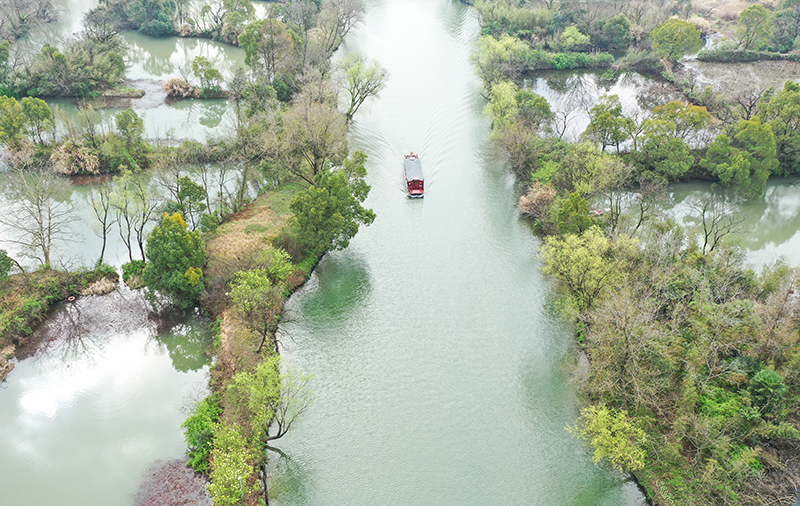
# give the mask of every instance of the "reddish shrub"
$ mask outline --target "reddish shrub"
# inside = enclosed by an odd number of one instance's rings
[[[200,475],[195,474],[193,470],[187,466],[184,460],[177,459],[168,461],[157,460],[145,473],[141,484],[134,498],[134,505],[139,506],[212,506],[213,502],[206,491],[207,481]]]

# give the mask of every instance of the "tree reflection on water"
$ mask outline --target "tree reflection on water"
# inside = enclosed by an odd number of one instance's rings
[[[211,343],[211,337],[207,322],[196,316],[168,309],[157,310],[145,299],[140,291],[132,290],[122,283],[115,292],[102,296],[85,296],[59,304],[48,319],[35,331],[31,341],[37,345],[28,354],[42,358],[53,357],[66,367],[79,360],[94,362],[102,359],[104,350],[114,336],[145,331],[148,336],[148,342],[156,342],[157,346],[167,351],[176,370],[183,372],[198,370],[208,363],[207,351]]]

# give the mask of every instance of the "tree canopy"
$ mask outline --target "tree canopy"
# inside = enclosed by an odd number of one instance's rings
[[[375,213],[361,205],[368,195],[370,188],[364,180],[366,155],[363,151],[356,151],[344,162],[343,166],[319,173],[316,184],[299,193],[292,199],[291,208],[293,212],[292,225],[297,237],[309,251],[321,252],[330,249],[344,249],[361,225],[370,225],[375,218]]]
[[[152,289],[170,296],[177,307],[186,308],[198,303],[204,291],[203,271],[206,261],[205,244],[198,232],[190,231],[179,212],[171,215],[164,214],[161,221],[148,236],[146,254],[148,262],[143,273],[143,281]]]
[[[700,31],[691,23],[680,19],[672,18],[666,21],[651,32],[651,36],[654,50],[661,56],[669,60],[675,61],[686,54],[696,52],[701,48],[703,43],[701,37]]]

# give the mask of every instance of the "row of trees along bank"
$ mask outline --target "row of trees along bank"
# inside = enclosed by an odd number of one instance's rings
[[[540,253],[544,270],[558,281],[558,306],[575,325],[577,341],[589,365],[575,372],[586,405],[571,431],[592,446],[595,460],[634,474],[655,505],[759,505],[791,501],[798,476],[791,464],[800,449],[800,308],[797,295],[799,270],[780,262],[763,267],[760,273],[744,267],[742,251],[730,240],[742,220],[736,213],[739,198],[761,198],[769,175],[798,173],[793,125],[800,117],[800,88],[789,81],[783,90],[758,94],[751,102],[719,105],[731,114],[716,118],[705,106],[665,99],[646,117],[627,117],[616,96],[605,97],[590,112],[590,124],[579,143],[561,141],[564,131],[545,100],[522,86],[527,55],[548,38],[535,30],[516,33],[508,28],[500,39],[481,38],[473,59],[485,85],[486,113],[493,121],[492,142],[528,191],[520,198],[520,209],[546,237]],[[576,19],[598,45],[604,28],[615,16],[637,17],[627,11],[649,3],[604,4],[568,3],[513,7],[499,1],[482,4],[486,31],[496,30],[492,20],[532,20],[545,13],[551,20]],[[695,230],[684,229],[668,217],[668,182],[698,176],[730,188],[724,195],[692,199],[689,204],[701,225]],[[658,19],[659,14],[673,15],[653,6],[636,20],[641,28],[651,21],[650,47],[672,61],[700,44],[696,27],[675,38],[685,21]],[[667,53],[667,46],[677,47],[696,37],[695,44]],[[644,30],[630,39],[644,45]],[[614,15],[603,22],[603,9]],[[561,33],[574,39],[575,30]],[[585,9],[565,10],[580,5]]]
[[[211,395],[197,405],[185,424],[190,466],[210,478],[209,492],[216,504],[269,503],[266,459],[273,440],[282,437],[310,402],[306,376],[279,362],[276,331],[285,298],[305,280],[321,256],[328,250],[346,247],[361,225],[371,224],[375,214],[362,206],[370,188],[365,182],[366,153],[348,151],[347,125],[363,102],[380,91],[388,76],[380,66],[355,53],[334,67],[328,59],[352,25],[361,20],[361,6],[345,0],[333,0],[318,4],[297,0],[270,8],[267,18],[246,23],[238,39],[246,51],[248,69],[240,69],[225,86],[237,113],[235,136],[201,143],[187,141],[176,147],[143,139],[143,120],[131,109],[117,113],[113,126],[106,124],[88,107],[75,122],[67,120],[39,99],[4,97],[0,106],[0,132],[10,170],[4,191],[13,208],[15,241],[23,254],[40,263],[42,272],[52,271],[51,255],[74,217],[64,175],[110,173],[112,180],[92,191],[88,202],[104,244],[98,263],[101,267],[107,237],[116,229],[127,249],[129,261],[122,267],[124,280],[132,286],[143,286],[153,305],[172,304],[185,308],[199,305],[217,317],[219,332],[213,349],[217,359],[211,373]],[[138,499],[162,503],[180,492],[180,486],[160,486],[139,492]],[[83,35],[113,32],[117,28],[97,21],[90,12]],[[21,340],[31,331],[14,329],[3,323],[2,333]],[[202,60],[196,67],[206,77],[215,75]],[[19,274],[0,280],[0,289],[7,289]],[[339,112],[339,91],[344,90],[344,112]],[[334,12],[337,28],[329,27]],[[29,185],[43,190],[27,193]]]

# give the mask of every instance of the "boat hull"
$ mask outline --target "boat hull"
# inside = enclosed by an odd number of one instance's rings
[[[424,196],[424,178],[420,161],[418,156],[412,152],[411,154],[405,156],[404,165],[404,176],[409,197],[420,198]]]

